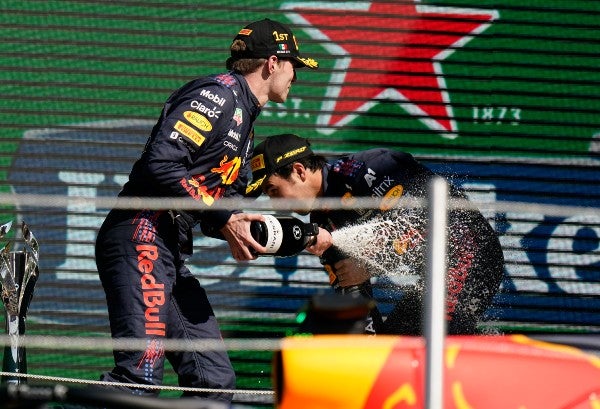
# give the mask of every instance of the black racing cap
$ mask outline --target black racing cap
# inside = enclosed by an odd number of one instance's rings
[[[236,59],[243,58],[268,58],[272,55],[282,58],[288,58],[294,60],[299,67],[303,66],[314,69],[318,68],[318,62],[311,58],[300,57],[297,40],[289,27],[281,23],[267,18],[259,21],[253,22],[241,29],[233,41],[242,40],[246,45],[246,50],[242,51],[237,51],[231,50],[231,56]]]
[[[246,189],[246,196],[259,196],[262,192],[262,185],[266,178],[277,171],[287,165],[314,154],[307,139],[305,139],[293,134],[280,134],[268,137],[254,148],[253,156],[251,160],[252,182]]]

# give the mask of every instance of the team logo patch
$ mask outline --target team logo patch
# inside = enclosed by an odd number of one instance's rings
[[[191,111],[185,111],[184,116],[189,122],[197,128],[202,131],[208,132],[212,130],[212,125],[207,118],[203,115],[197,112]]]
[[[251,29],[244,28],[240,30],[238,34],[241,35],[249,35],[251,34],[253,30]]]
[[[174,127],[177,131],[196,145],[200,147],[206,138],[197,131],[188,125],[178,120]]]
[[[216,173],[221,175],[222,183],[225,185],[230,185],[238,178],[239,172],[242,162],[241,158],[238,156],[234,157],[230,160],[228,160],[228,156],[226,154],[221,161],[219,167],[211,168],[211,172]]]

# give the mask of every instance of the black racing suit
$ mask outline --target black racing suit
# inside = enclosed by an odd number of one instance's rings
[[[112,337],[146,339],[146,351],[114,351],[115,367],[101,378],[106,381],[158,385],[162,383],[165,356],[177,372],[180,386],[217,389],[235,388],[235,375],[225,350],[193,351],[164,351],[162,339],[221,340],[221,333],[205,291],[183,263],[192,254],[192,228],[201,221],[218,231],[228,220],[232,212],[225,210],[211,210],[214,201],[226,196],[238,196],[237,190],[246,186],[250,159],[253,149],[253,124],[260,111],[258,102],[242,75],[226,73],[193,80],[174,92],[167,100],[142,154],[133,167],[128,180],[118,196],[125,197],[186,197],[199,209],[194,211],[160,210],[111,210],[101,228],[96,241],[96,261],[101,281],[106,294]],[[231,401],[233,394],[216,392],[200,394],[214,400]],[[138,394],[156,394],[156,391],[139,389]]]
[[[417,207],[400,209],[392,206],[401,197],[425,198],[429,181],[435,176],[433,172],[415,160],[410,154],[383,149],[373,149],[340,158],[323,168],[324,198],[341,198],[341,203],[351,203],[352,197],[368,197],[381,198],[379,209],[370,209],[315,211],[311,212],[311,221],[331,231],[345,227],[377,221],[393,221],[398,228],[393,234],[375,232],[369,239],[375,249],[363,251],[359,248],[357,254],[367,254],[375,259],[369,270],[374,275],[399,274],[413,274],[421,277],[417,284],[399,291],[394,301],[394,307],[383,323],[377,323],[378,310],[373,316],[376,333],[422,335],[422,307],[424,291],[426,224],[426,210]],[[497,235],[480,212],[473,210],[450,210],[448,218],[448,249],[446,309],[447,334],[473,334],[482,315],[489,306],[501,283],[504,263],[502,251]],[[330,275],[330,281],[335,284],[335,270],[332,265],[339,259],[338,249],[333,247],[322,255],[322,261]],[[465,198],[464,194],[455,186],[450,185],[450,196],[456,198]],[[372,292],[371,285],[368,281],[358,288],[364,296]]]

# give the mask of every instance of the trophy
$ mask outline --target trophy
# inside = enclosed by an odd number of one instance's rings
[[[39,253],[39,244],[27,225],[23,222],[21,228],[24,249],[17,251],[10,251],[11,244],[9,241],[0,251],[0,274],[1,296],[5,311],[6,331],[10,340],[10,346],[6,345],[4,349],[2,371],[12,373],[27,373],[26,353],[25,348],[20,342],[25,333],[25,320],[28,308],[34,292],[34,287],[39,275],[38,265]],[[2,382],[19,384],[25,382],[25,378],[6,375],[2,377]],[[12,226],[12,221],[0,226],[0,240],[6,235]]]

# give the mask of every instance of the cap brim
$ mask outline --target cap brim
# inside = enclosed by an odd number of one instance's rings
[[[311,58],[310,58],[295,56],[293,58],[296,63],[296,68],[300,68],[305,67],[312,69],[317,69],[319,65],[319,63],[315,60]]]
[[[246,189],[244,195],[246,197],[252,198],[256,198],[260,196],[263,192],[262,187],[263,184],[266,179],[266,175],[265,175],[258,179],[259,180],[254,181],[246,186]]]

